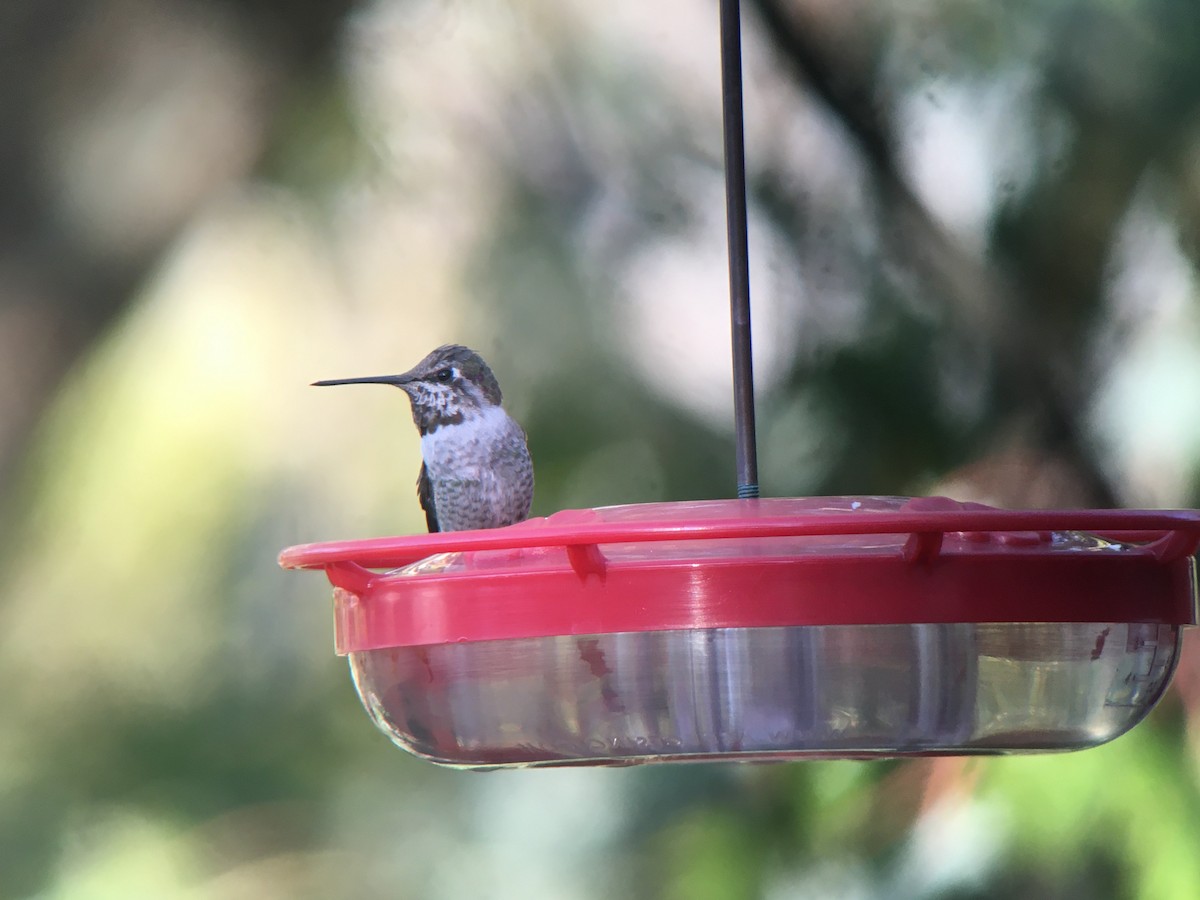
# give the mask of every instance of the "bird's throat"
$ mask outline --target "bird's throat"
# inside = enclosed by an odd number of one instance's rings
[[[440,411],[422,420],[418,425],[421,436],[433,434],[442,428],[464,424],[465,416],[461,410],[454,411]]]

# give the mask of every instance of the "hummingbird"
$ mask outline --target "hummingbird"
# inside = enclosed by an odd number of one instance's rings
[[[430,533],[501,527],[525,520],[531,505],[534,482],[532,462],[523,428],[501,407],[501,389],[489,365],[474,351],[462,345],[446,345],[436,348],[410,370],[401,374],[316,381],[314,387],[364,383],[394,385],[406,393],[410,402],[413,420],[420,434],[422,462],[417,482],[417,493]]]

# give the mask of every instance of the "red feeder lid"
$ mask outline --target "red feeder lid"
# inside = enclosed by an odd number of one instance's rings
[[[783,626],[954,623],[1133,622],[1186,625],[1197,624],[1195,552],[1200,541],[1200,511],[1112,510],[1012,511],[936,498],[835,497],[657,503],[567,511],[500,529],[301,545],[284,550],[279,561],[284,568],[323,568],[334,585],[338,653],[391,647],[537,637],[665,630]]]

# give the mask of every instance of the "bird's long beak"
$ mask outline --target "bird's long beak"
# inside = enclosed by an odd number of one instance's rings
[[[413,377],[408,373],[397,375],[373,376],[316,381],[310,386],[333,386],[351,384],[385,384],[403,388],[407,384],[411,382]]]

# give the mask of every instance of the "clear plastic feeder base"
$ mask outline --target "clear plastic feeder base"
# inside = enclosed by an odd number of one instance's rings
[[[1127,731],[1149,711],[1167,685],[1178,660],[1181,629],[1164,625],[1078,623],[1070,624],[957,624],[736,628],[558,637],[380,649],[349,654],[355,683],[372,720],[402,748],[434,762],[463,767],[635,764],[651,760],[766,759],[953,753],[964,754],[1081,749],[1101,744]]]

